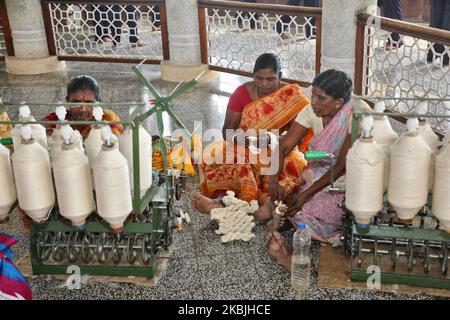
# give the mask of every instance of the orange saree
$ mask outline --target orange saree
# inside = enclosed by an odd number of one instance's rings
[[[251,156],[248,149],[240,145],[232,145],[222,140],[213,143],[205,148],[200,169],[200,191],[204,195],[213,199],[218,192],[231,190],[235,192],[237,197],[245,201],[258,200],[260,204],[264,204],[268,198],[268,176],[261,175],[261,169],[269,166],[266,159],[257,157],[257,161],[249,161]],[[290,123],[304,107],[308,105],[309,101],[305,96],[298,85],[286,85],[277,91],[246,105],[243,109],[239,128],[243,130],[255,129],[256,131],[264,129],[269,130],[281,129]],[[282,173],[278,176],[287,196],[299,190],[302,183],[301,174],[307,163],[300,151],[296,147],[284,160]],[[308,144],[309,140],[312,136],[310,132],[304,141]],[[217,156],[221,154],[221,161],[217,161]],[[302,145],[302,149],[306,150],[307,146]],[[232,159],[231,163],[224,160]],[[267,154],[270,158],[270,149]]]

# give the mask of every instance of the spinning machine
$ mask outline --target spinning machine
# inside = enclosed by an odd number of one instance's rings
[[[380,108],[373,113],[362,112],[358,107],[358,99],[374,100],[374,97],[354,97],[356,101],[353,116],[352,134],[353,145],[347,157],[346,190],[343,223],[343,235],[344,249],[351,259],[351,279],[357,281],[365,281],[372,275],[368,266],[379,266],[381,273],[381,282],[427,287],[450,289],[449,258],[448,251],[450,244],[450,150],[445,138],[439,151],[437,149],[437,135],[430,129],[427,119],[438,118],[448,118],[448,115],[429,115],[424,112],[423,99],[405,99],[416,102],[416,113],[404,114],[379,112]],[[374,121],[368,118],[377,118],[389,116],[398,117],[399,115],[407,118],[408,131],[394,141],[386,152],[387,139],[381,139],[381,143],[377,143],[381,131],[373,129]],[[360,119],[363,118],[363,133],[358,140]],[[387,156],[389,174],[383,174],[386,164],[383,153]],[[376,98],[376,105],[392,98]],[[383,182],[383,176],[388,178],[387,184]],[[384,133],[393,131],[385,129]]]
[[[62,108],[80,104],[62,103],[27,103],[26,109],[23,105],[19,121],[0,122],[14,124],[13,139],[2,139],[0,146],[0,173],[1,185],[6,185],[8,190],[0,195],[0,218],[4,224],[16,204],[32,218],[30,249],[33,274],[66,274],[70,264],[79,266],[82,274],[93,275],[154,277],[157,266],[157,253],[171,244],[180,209],[175,206],[175,201],[180,199],[186,178],[184,168],[180,171],[167,168],[167,148],[165,139],[159,139],[165,172],[160,173],[151,169],[151,137],[142,126],[143,121],[155,113],[159,133],[162,138],[164,130],[162,113],[166,112],[190,139],[190,134],[169,106],[169,102],[194,86],[202,74],[194,80],[180,85],[167,97],[162,97],[144,76],[137,65],[131,68],[155,98],[155,105],[150,108],[143,103],[100,103],[92,104],[96,121],[66,121]],[[131,108],[127,121],[113,122],[103,121],[101,107],[112,108],[126,105]],[[58,107],[58,121],[35,121],[28,107]],[[59,133],[52,141],[51,158],[45,147],[41,129],[46,125],[56,125]],[[73,125],[91,125],[91,133],[85,142],[86,156],[79,140],[71,138],[74,134]],[[122,124],[125,128],[125,134],[119,141],[111,133],[109,124]],[[11,103],[0,106],[0,114],[7,110],[7,106],[17,106],[21,104]],[[10,145],[14,139],[14,151],[11,156],[9,150],[1,144]],[[36,186],[37,181],[44,186]],[[58,138],[59,144],[53,143]],[[16,183],[12,180],[14,173]]]

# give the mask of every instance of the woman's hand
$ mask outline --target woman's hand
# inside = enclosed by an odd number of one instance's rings
[[[288,206],[287,213],[288,216],[292,216],[296,213],[302,209],[303,205],[307,202],[308,198],[305,194],[304,192],[302,193],[298,193],[292,196],[292,198]]]
[[[245,146],[247,148],[252,144],[256,147],[262,149],[270,146],[271,140],[270,136],[266,135],[254,136],[242,134],[243,135],[236,135],[233,139],[233,143],[236,144]],[[244,136],[243,140],[242,136]]]
[[[276,201],[280,201],[284,199],[285,195],[284,189],[279,185],[278,179],[278,175],[271,175],[273,176],[269,176],[269,194],[272,202]]]

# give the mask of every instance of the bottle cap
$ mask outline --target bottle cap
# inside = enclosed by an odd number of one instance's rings
[[[304,222],[298,222],[297,226],[298,230],[305,230],[306,228],[306,226]]]

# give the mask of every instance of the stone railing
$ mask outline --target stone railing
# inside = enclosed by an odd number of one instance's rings
[[[305,7],[234,2],[228,1],[204,0],[198,0],[201,50],[202,62],[209,65],[210,69],[245,75],[251,75],[254,63],[257,57],[264,52],[273,52],[281,58],[283,77],[287,80],[301,83],[306,86],[310,85],[314,76],[320,71],[321,39],[321,9]]]
[[[42,0],[43,12],[49,50],[50,55],[57,55],[60,60],[102,61],[109,62],[137,62],[146,59],[146,63],[158,63],[162,60],[169,59],[167,24],[165,4],[165,0],[139,1],[123,1],[119,2],[90,0],[78,1],[54,1]]]
[[[355,90],[357,94],[374,96],[393,97],[393,99],[387,101],[387,107],[392,111],[403,113],[410,113],[415,111],[413,101],[406,99],[395,99],[399,98],[423,98],[434,99],[429,101],[428,114],[450,115],[450,105],[448,101],[440,101],[439,99],[448,98],[450,90],[450,69],[449,65],[450,47],[450,32],[422,26],[410,23],[364,14],[358,14],[358,20],[357,41],[356,45]],[[449,127],[449,121],[445,118],[434,118],[429,121],[437,132],[444,133]]]

